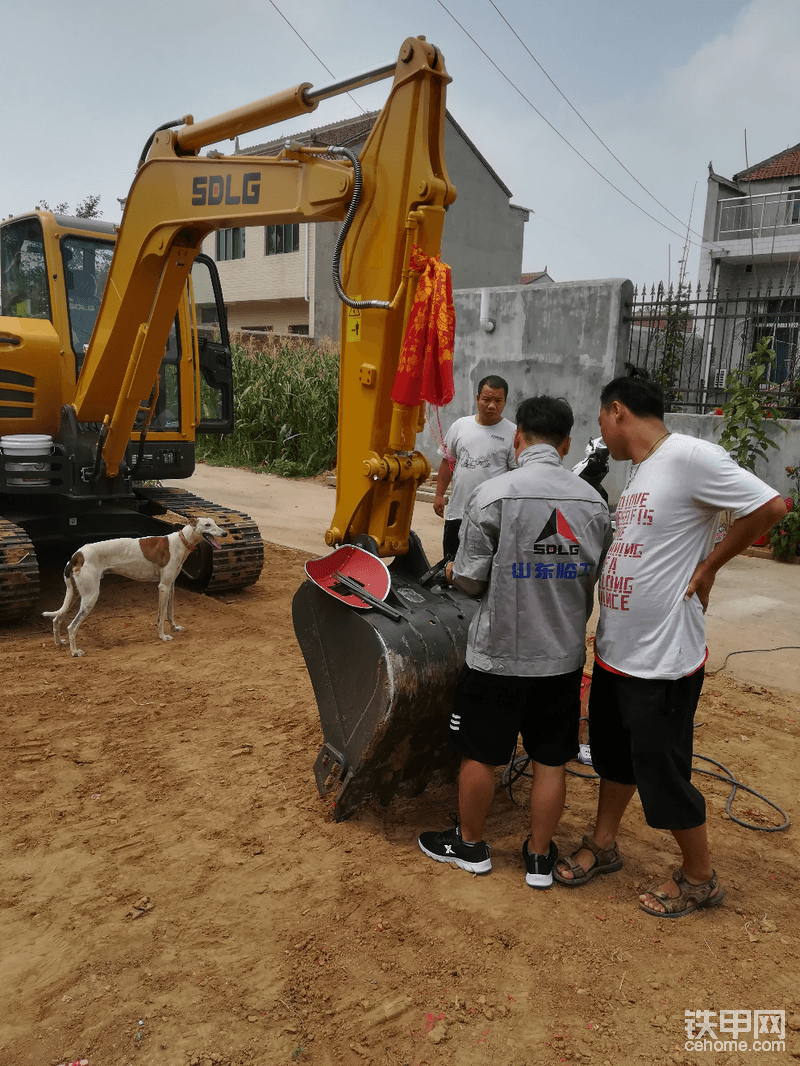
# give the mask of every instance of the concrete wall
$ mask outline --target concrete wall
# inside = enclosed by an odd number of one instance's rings
[[[229,330],[266,330],[271,333],[280,334],[288,334],[295,331],[289,327],[308,326],[309,304],[301,297],[299,298],[271,301],[239,301],[227,305]]]
[[[597,422],[599,395],[604,384],[622,372],[627,353],[627,326],[622,322],[624,304],[632,300],[632,282],[621,279],[597,281],[559,283],[542,287],[515,286],[489,289],[489,316],[496,326],[489,334],[480,327],[480,289],[455,291],[456,339],[454,362],[455,399],[441,414],[444,431],[457,418],[474,412],[478,381],[489,374],[499,374],[509,382],[509,397],[505,414],[513,421],[517,404],[530,395],[547,393],[568,399],[575,415],[572,447],[565,463],[571,466],[579,461],[589,440],[600,434]],[[429,457],[435,472],[441,460],[429,425],[417,439],[417,447]],[[625,464],[614,464],[604,486],[615,501],[625,482]]]
[[[600,392],[606,383],[623,372],[630,326],[622,323],[624,305],[632,299],[632,283],[621,279],[560,283],[540,288],[518,286],[489,289],[489,317],[496,325],[491,334],[480,327],[481,290],[454,291],[456,314],[456,340],[454,362],[455,399],[440,415],[444,432],[455,419],[474,412],[477,384],[487,374],[497,373],[509,382],[509,395],[505,415],[513,421],[517,404],[527,396],[543,393],[566,397],[575,415],[572,446],[564,465],[572,466],[579,461],[589,440],[599,434],[597,419]],[[800,420],[782,420],[770,431],[778,450],[771,450],[768,463],[758,462],[755,473],[785,497],[791,487],[785,466],[800,466]],[[668,413],[664,420],[670,430],[718,443],[723,424],[722,416]],[[604,485],[614,506],[628,478],[630,463],[612,461]],[[428,424],[416,444],[430,459],[434,474],[441,462],[436,439]]]

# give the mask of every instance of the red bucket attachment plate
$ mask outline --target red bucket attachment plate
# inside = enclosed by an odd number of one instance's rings
[[[380,600],[385,600],[391,586],[391,577],[387,567],[380,558],[355,545],[345,545],[323,558],[308,561],[305,565],[306,575],[321,589],[350,606],[365,610],[370,609],[370,604],[363,601],[355,593],[350,591],[340,583],[337,572],[358,582],[366,592]]]

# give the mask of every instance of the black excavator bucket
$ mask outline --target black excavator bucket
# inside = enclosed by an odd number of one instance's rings
[[[453,780],[459,764],[448,745],[448,725],[455,683],[464,660],[468,628],[478,603],[458,590],[419,582],[431,570],[417,537],[412,532],[410,552],[390,564],[391,590],[385,602],[399,618],[374,610],[353,609],[307,579],[295,595],[292,610],[295,633],[305,659],[317,701],[324,741],[314,768],[320,796],[331,795],[335,821],[347,819],[367,798],[386,806],[396,796],[417,796],[433,779]]]

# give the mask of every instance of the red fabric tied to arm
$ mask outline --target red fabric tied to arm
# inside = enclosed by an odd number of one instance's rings
[[[441,263],[439,256],[429,257],[414,245],[410,261],[411,271],[420,275],[405,334],[391,397],[397,403],[408,406],[417,406],[424,402],[439,406],[447,405],[454,398],[453,365],[453,352],[455,332],[455,312],[453,302],[450,266]]]

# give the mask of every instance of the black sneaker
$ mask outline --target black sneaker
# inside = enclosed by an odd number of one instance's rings
[[[537,889],[546,889],[552,886],[553,880],[553,869],[558,858],[558,850],[553,841],[550,842],[548,855],[531,853],[528,848],[529,836],[523,845],[522,853],[527,869],[526,884]]]
[[[461,837],[460,827],[457,823],[454,828],[441,832],[428,832],[421,834],[418,840],[420,849],[428,856],[436,861],[449,863],[475,874],[485,874],[490,872],[492,867],[488,845],[483,841],[472,844],[465,843]]]

